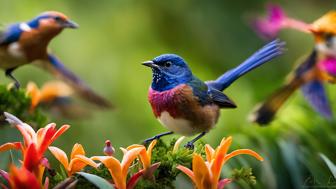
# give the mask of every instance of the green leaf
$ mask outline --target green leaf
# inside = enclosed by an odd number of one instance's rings
[[[329,158],[328,158],[323,154],[321,153],[319,154],[320,156],[324,161],[325,162],[332,173],[335,179],[336,179],[336,168],[335,164],[330,161]]]
[[[107,181],[105,179],[95,175],[83,172],[79,172],[76,174],[78,174],[83,177],[96,186],[100,189],[114,189],[114,187]]]

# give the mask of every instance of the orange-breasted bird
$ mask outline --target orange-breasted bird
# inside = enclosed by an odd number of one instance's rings
[[[60,33],[64,28],[77,28],[78,26],[75,22],[71,21],[68,17],[61,13],[53,11],[49,11],[41,14],[31,20],[26,22],[16,23],[8,26],[7,28],[0,32],[0,68],[4,69],[6,76],[14,80],[16,88],[20,86],[19,81],[11,74],[14,70],[23,65],[34,62],[37,65],[47,70],[56,76],[64,80],[73,87],[76,92],[82,97],[88,101],[102,107],[112,107],[109,101],[97,94],[90,88],[72,72],[66,68],[56,56],[47,51],[48,45],[52,39]]]
[[[300,64],[295,68],[287,82],[262,103],[258,105],[250,117],[251,121],[255,122],[261,125],[265,125],[271,122],[274,118],[277,112],[288,98],[298,89],[300,88],[305,98],[315,110],[323,116],[329,119],[332,118],[332,111],[324,87],[324,83],[334,83],[336,76],[336,11],[331,11],[326,14],[311,24],[308,24],[298,20],[287,17],[279,6],[271,6],[269,10],[270,12],[268,19],[258,19],[255,24],[257,29],[261,35],[274,37],[282,28],[290,28],[313,34],[315,41],[315,45],[310,55]]]

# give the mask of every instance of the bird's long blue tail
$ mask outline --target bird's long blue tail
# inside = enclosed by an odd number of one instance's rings
[[[208,80],[207,85],[216,89],[222,91],[229,86],[237,79],[243,75],[256,68],[265,63],[282,54],[284,50],[284,47],[285,43],[277,39],[269,43],[256,52],[241,64],[237,67],[228,71],[221,76],[217,79],[213,81],[209,81]]]

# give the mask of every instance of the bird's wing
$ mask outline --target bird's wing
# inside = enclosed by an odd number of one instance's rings
[[[323,116],[327,118],[331,118],[332,116],[332,111],[323,85],[320,81],[316,80],[314,80],[312,81],[307,83],[301,87],[301,89],[303,93],[305,98],[315,110]]]
[[[235,103],[226,95],[220,91],[217,90],[212,88],[209,88],[208,93],[213,102],[219,106],[219,107],[224,108],[235,108],[237,107]]]
[[[294,70],[293,77],[282,87],[276,91],[268,98],[262,104],[258,105],[250,116],[250,121],[255,122],[261,125],[267,125],[272,121],[274,117],[277,112],[285,102],[295,91],[297,89],[305,83],[307,82],[305,78],[309,70],[313,70],[317,61],[317,57],[315,49],[308,58]]]
[[[206,82],[209,86],[220,91],[222,91],[229,86],[237,79],[243,75],[256,68],[265,63],[278,56],[282,54],[283,52],[284,43],[279,40],[274,40],[266,45],[256,52],[241,64],[235,68],[226,72],[216,80]]]
[[[20,25],[18,22],[17,24],[13,24],[6,28],[2,28],[0,32],[0,45],[5,45],[19,40],[20,37],[22,32],[23,32],[20,27]]]
[[[81,80],[72,72],[65,67],[60,61],[58,58],[51,54],[48,54],[48,61],[43,61],[35,63],[40,67],[50,72],[57,77],[63,80],[71,86],[77,94],[87,101],[97,105],[104,108],[110,108],[113,106],[112,105],[108,100],[101,96],[96,93]]]
[[[257,123],[261,125],[266,125],[270,123],[274,118],[277,112],[286,101],[295,91],[300,85],[300,83],[296,82],[299,80],[291,80],[290,82],[282,87],[276,91],[268,98],[262,103],[256,106],[256,107],[253,112],[249,117],[249,121]]]

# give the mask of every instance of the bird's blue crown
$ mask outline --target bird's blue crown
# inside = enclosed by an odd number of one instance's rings
[[[187,64],[180,56],[173,54],[164,54],[157,57],[152,60],[153,64],[152,69],[153,75],[152,86],[151,84],[152,89],[156,90],[157,91],[162,91],[169,90],[179,85],[187,82],[191,80],[193,76],[192,77],[192,73]]]

